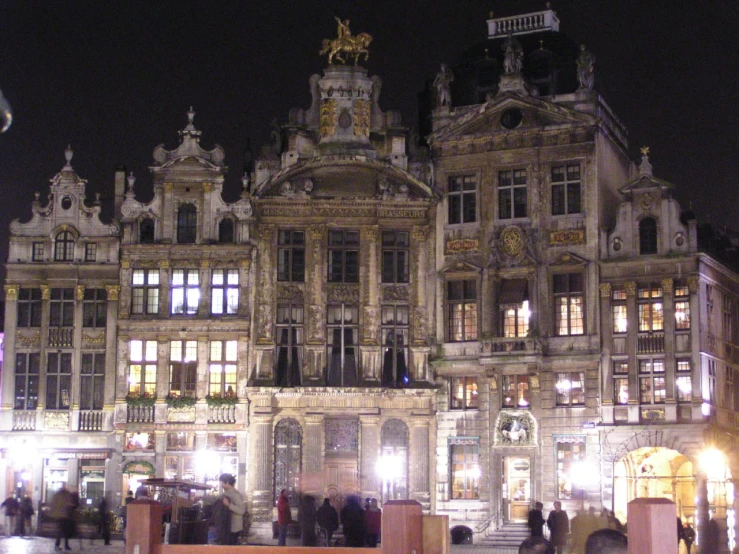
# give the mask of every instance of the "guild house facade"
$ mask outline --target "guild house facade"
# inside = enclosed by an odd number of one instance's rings
[[[662,495],[676,502],[677,515],[703,529],[709,516],[718,518],[726,548],[733,548],[736,528],[731,452],[736,445],[735,372],[739,367],[739,274],[717,257],[701,252],[695,219],[682,213],[672,196],[673,186],[654,176],[646,147],[638,164],[628,156],[626,128],[594,86],[594,56],[560,32],[557,15],[550,10],[487,21],[487,39],[463,52],[455,64],[444,65],[420,98],[421,143],[394,111],[380,108],[381,79],[362,67],[373,38],[339,20],[338,39],[323,41],[328,66],[308,79],[309,107],[293,109],[244,174],[241,198],[229,203],[222,197],[226,155],[221,147],[204,148],[192,108],[174,149],[154,148],[150,202],[137,200],[134,175],[115,173],[115,220],[101,222],[99,202],[85,200],[85,182],[72,168],[73,151],[52,182],[48,201],[33,200],[31,220],[12,222],[5,297],[5,365],[0,416],[0,488],[46,502],[62,482],[75,486],[90,504],[105,493],[116,504],[144,478],[155,476],[215,483],[220,472],[232,472],[248,502],[254,536],[270,536],[277,493],[286,487],[295,507],[301,494],[327,495],[338,509],[350,494],[381,499],[415,499],[430,513],[449,514],[451,526],[469,529],[475,542],[494,542],[525,516],[534,501],[561,501],[567,510],[606,506],[624,520],[628,500]]]

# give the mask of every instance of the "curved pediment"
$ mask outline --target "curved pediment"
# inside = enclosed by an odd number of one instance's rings
[[[353,155],[336,155],[320,157],[286,168],[258,186],[253,195],[260,198],[275,197],[325,199],[348,198],[394,200],[416,200],[436,197],[434,191],[427,185],[402,169],[387,164],[368,157]]]

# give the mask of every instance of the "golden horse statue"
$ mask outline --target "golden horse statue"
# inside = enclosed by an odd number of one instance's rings
[[[342,21],[338,18],[334,18],[338,21],[338,38],[334,39],[323,39],[322,47],[318,55],[323,55],[328,54],[328,63],[333,64],[334,57],[343,64],[347,63],[348,56],[354,56],[354,65],[357,65],[360,55],[364,54],[366,62],[369,56],[368,47],[374,38],[367,33],[360,33],[356,36],[352,36],[349,26],[349,20]],[[341,53],[348,54],[347,58],[342,57]]]

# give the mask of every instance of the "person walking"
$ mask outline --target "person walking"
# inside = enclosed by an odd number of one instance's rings
[[[382,511],[378,506],[378,502],[376,498],[370,498],[369,509],[365,511],[365,534],[367,546],[371,548],[376,548],[380,538],[381,530]]]
[[[11,495],[0,504],[0,508],[3,508],[5,513],[6,535],[10,536],[15,532],[16,524],[16,520],[19,510],[19,504],[17,499]]]
[[[327,542],[330,545],[333,534],[339,527],[339,521],[338,514],[335,508],[331,506],[329,498],[324,498],[323,504],[319,508],[317,511],[317,522],[320,528],[326,530]]]
[[[278,527],[279,531],[278,538],[278,546],[285,546],[288,531],[288,527],[291,520],[291,514],[290,505],[286,489],[282,489],[277,502],[278,520]]]
[[[67,488],[64,482],[60,488],[53,496],[51,502],[50,514],[51,518],[57,521],[57,534],[55,542],[55,550],[61,550],[61,541],[64,540],[64,550],[71,550],[69,544],[69,540],[72,535],[74,530],[73,511],[73,499],[72,494]]]
[[[311,495],[303,495],[298,512],[298,521],[300,525],[301,533],[301,546],[317,546],[317,541],[316,532],[317,514],[315,506],[315,498]]]
[[[683,530],[683,539],[685,543],[687,551],[687,554],[691,554],[691,549],[696,537],[695,531],[690,523],[686,523],[685,527]]]
[[[547,520],[547,525],[551,534],[550,541],[556,550],[556,554],[563,554],[567,541],[569,533],[569,519],[566,511],[561,509],[561,502],[555,501],[553,505],[554,509],[549,514]]]
[[[32,522],[32,518],[35,512],[34,512],[32,499],[27,495],[23,497],[20,503],[17,526],[19,532],[19,536],[24,536],[27,534],[33,534]]]
[[[243,498],[239,491],[235,487],[235,477],[228,473],[223,473],[219,478],[223,491],[223,496],[222,501],[224,505],[230,512],[230,517],[229,536],[227,544],[232,545],[239,545],[239,537],[243,529],[243,519],[246,509]]]
[[[536,502],[534,508],[529,511],[528,515],[527,526],[530,528],[530,537],[543,537],[543,527],[545,523],[543,516],[543,504],[540,502]]]
[[[111,535],[110,530],[110,514],[108,508],[108,504],[104,495],[100,499],[98,506],[98,510],[100,515],[99,526],[99,531],[105,546],[112,544],[110,542]]]

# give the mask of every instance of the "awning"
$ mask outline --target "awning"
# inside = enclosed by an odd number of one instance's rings
[[[518,306],[528,299],[528,279],[509,279],[502,282],[499,298],[498,302],[499,306],[508,306],[513,305]]]

